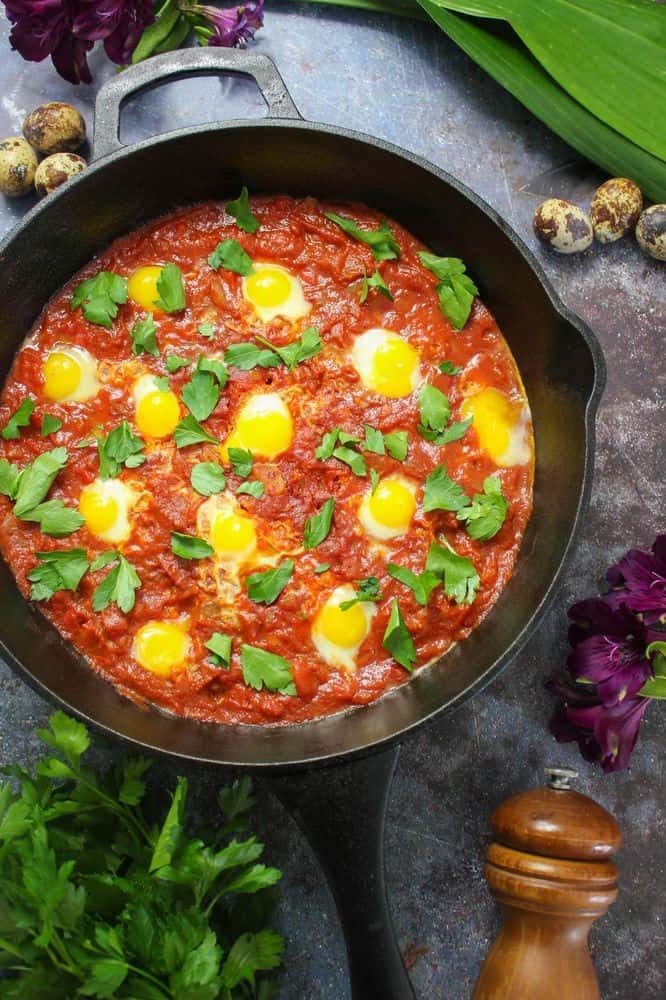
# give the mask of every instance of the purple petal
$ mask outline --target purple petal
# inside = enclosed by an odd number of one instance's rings
[[[613,588],[607,596],[612,604],[624,603],[635,612],[655,611],[666,615],[666,535],[659,535],[656,540],[650,553],[637,549],[630,550],[614,565],[608,570],[607,579]]]
[[[248,2],[229,9],[220,9],[206,5],[196,5],[196,13],[208,21],[214,32],[208,37],[208,45],[215,47],[232,47],[246,44],[263,24],[263,12],[264,0],[248,0]]]
[[[74,84],[84,83],[89,84],[93,81],[87,61],[87,53],[93,46],[93,42],[89,41],[76,39],[73,35],[67,32],[52,53],[53,64],[60,75],[65,79]]]

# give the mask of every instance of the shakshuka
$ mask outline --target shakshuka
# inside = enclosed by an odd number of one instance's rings
[[[219,723],[275,724],[308,720],[373,701],[464,639],[487,614],[510,577],[531,510],[534,454],[529,406],[514,358],[461,259],[434,255],[400,225],[359,204],[334,205],[283,196],[249,197],[245,188],[233,202],[202,204],[179,211],[113,243],[50,301],[17,355],[0,400],[0,547],[22,590],[96,671],[131,698],[183,716]]]

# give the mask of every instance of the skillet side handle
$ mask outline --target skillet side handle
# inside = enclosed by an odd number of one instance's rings
[[[387,903],[384,873],[384,828],[389,791],[400,748],[393,747],[366,758],[337,766],[272,778],[270,786],[296,821],[313,848],[323,868],[333,893],[345,936],[353,1000],[414,1000],[414,994],[398,948]]]
[[[249,77],[254,80],[267,105],[269,117],[300,120],[301,116],[289,93],[283,80],[273,61],[266,55],[241,50],[208,48],[190,48],[151,57],[124,70],[103,85],[96,98],[94,118],[93,159],[98,159],[123,148],[118,135],[122,104],[132,95],[141,90],[155,86],[168,80],[192,76],[225,73]]]

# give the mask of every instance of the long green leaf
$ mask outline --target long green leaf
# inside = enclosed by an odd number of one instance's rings
[[[305,0],[305,2],[357,9],[361,9],[377,13],[394,15],[423,20],[428,20],[427,16],[420,10],[417,0]]]
[[[621,175],[631,177],[648,196],[656,201],[666,201],[666,162],[647,152],[606,124],[571,97],[556,83],[516,38],[501,28],[487,27],[450,12],[432,0],[419,0],[420,4],[444,32],[473,59],[532,112],[574,148],[613,175]]]

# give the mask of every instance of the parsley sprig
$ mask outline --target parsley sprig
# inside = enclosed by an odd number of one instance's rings
[[[61,499],[44,500],[48,493],[57,475],[66,465],[68,458],[67,449],[60,447],[41,454],[22,470],[5,459],[0,459],[0,492],[14,501],[13,512],[18,519],[39,523],[42,533],[56,537],[60,537],[70,534],[83,525],[84,520],[77,510],[67,507]]]
[[[22,428],[30,426],[31,420],[31,416],[35,408],[35,401],[29,398],[25,398],[21,403],[17,409],[13,412],[0,432],[3,439],[8,440],[18,439]]]
[[[489,540],[497,534],[504,523],[510,505],[503,494],[501,484],[497,476],[489,476],[484,480],[482,493],[477,493],[470,499],[461,486],[451,479],[444,466],[440,465],[426,478],[424,486],[423,511],[443,510],[454,512],[458,520],[463,521],[470,537],[476,540]]]
[[[127,302],[128,286],[127,278],[110,271],[101,271],[95,276],[80,283],[75,289],[70,304],[71,311],[81,307],[84,317],[90,322],[110,330],[118,313],[118,306]]]
[[[397,259],[401,255],[400,247],[394,237],[387,220],[384,219],[376,230],[363,229],[351,219],[332,212],[325,212],[325,217],[334,223],[346,233],[369,247],[375,259],[379,261]]]
[[[436,444],[442,445],[461,439],[472,424],[472,418],[449,424],[451,413],[449,400],[443,392],[434,386],[427,384],[420,390],[419,399],[420,423],[418,429],[423,438]]]
[[[253,214],[250,208],[248,190],[246,186],[243,186],[240,195],[236,200],[228,202],[226,206],[226,210],[231,216],[235,218],[238,226],[243,230],[249,234],[255,233],[260,227],[259,221]]]
[[[380,586],[378,577],[371,576],[362,580],[358,581],[354,597],[339,603],[340,610],[344,611],[348,610],[358,603],[368,602],[375,603],[381,600]]]
[[[458,331],[463,329],[469,317],[475,295],[479,294],[478,289],[473,281],[466,273],[466,267],[461,259],[449,257],[439,257],[429,252],[420,252],[418,255],[422,264],[438,278],[437,292],[441,311]]]

